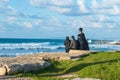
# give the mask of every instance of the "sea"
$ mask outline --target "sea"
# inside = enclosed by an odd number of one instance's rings
[[[65,52],[64,39],[17,39],[17,38],[15,39],[11,38],[13,39],[5,38],[0,38],[0,57],[16,56],[20,55],[33,54],[48,52]],[[105,40],[94,40],[90,39],[88,40],[89,46],[91,51],[103,51],[116,50],[120,50],[120,45],[111,45],[107,43],[109,42],[113,42],[115,41]]]

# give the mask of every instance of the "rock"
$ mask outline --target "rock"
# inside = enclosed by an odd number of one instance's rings
[[[72,59],[76,60],[74,59],[77,58],[83,57],[91,53],[90,51],[86,50],[70,50],[69,55],[71,58]]]
[[[91,52],[88,50],[71,50],[70,49],[69,54],[89,54]]]
[[[23,65],[21,64],[11,64],[9,65],[4,65],[4,68],[5,66],[7,70],[7,74],[13,74],[18,73],[23,71]]]
[[[23,71],[24,69],[24,73],[30,72],[33,71],[37,71],[41,69],[43,69],[51,65],[49,62],[43,61],[45,62],[39,63],[29,64],[25,64],[24,67]]]
[[[1,67],[0,68],[0,76],[1,76],[5,75],[7,71],[5,67],[3,66]]]
[[[70,50],[70,52],[68,53],[60,53],[62,52],[56,53],[45,53],[35,54],[25,55],[14,57],[0,57],[0,64],[3,64],[3,68],[2,66],[0,71],[1,75],[3,75],[7,73],[8,74],[13,74],[21,72],[27,73],[25,72],[35,71],[45,68],[51,65],[47,60],[53,60],[57,61],[70,60],[74,59],[72,60],[77,60],[81,57],[89,54],[90,52],[91,51],[83,50]],[[46,60],[45,62],[44,60],[45,60]]]
[[[41,60],[36,56],[36,57],[37,58],[33,57],[28,56],[30,57],[26,56],[21,56],[17,57],[10,57],[12,58],[6,57],[7,58],[3,57],[0,57],[0,62],[3,66],[4,67],[0,67],[2,69],[0,71],[1,75],[9,74],[13,74],[17,73],[24,72],[36,71],[42,69],[51,65],[49,62]],[[3,71],[5,67],[6,71]]]
[[[67,60],[71,60],[71,57],[67,56],[63,56],[65,57],[59,57],[59,60],[62,61]]]
[[[5,66],[7,70],[7,74],[13,74],[17,73],[22,72],[26,73],[31,71],[35,71],[46,68],[47,67],[51,65],[49,62],[43,61],[38,62],[40,63],[31,63],[19,64],[15,64],[5,65],[4,68]]]
[[[89,52],[91,52],[91,54],[95,54],[99,52],[100,51],[93,50]]]
[[[110,45],[120,45],[120,42],[116,41],[112,42],[107,43]]]

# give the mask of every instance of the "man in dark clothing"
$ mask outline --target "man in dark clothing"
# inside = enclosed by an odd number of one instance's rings
[[[71,42],[69,38],[70,37],[66,37],[66,40],[64,42],[65,48],[65,50],[68,54],[70,45]]]
[[[85,42],[86,47],[85,45],[85,50],[89,50],[89,46],[87,40]]]
[[[80,34],[79,33],[78,38],[79,50],[85,50],[85,42],[83,38],[82,38]]]
[[[81,48],[80,45],[81,47],[80,41],[81,43],[80,37],[81,39],[80,34],[78,34],[78,41],[77,39],[78,50],[81,50]]]
[[[79,40],[78,40],[80,44],[80,50],[89,50],[88,42],[87,41],[85,36],[83,32],[82,33],[83,29],[81,28],[79,28],[80,34],[77,35],[80,36]]]

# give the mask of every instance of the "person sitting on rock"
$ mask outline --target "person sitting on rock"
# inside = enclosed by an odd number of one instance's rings
[[[71,42],[68,36],[67,36],[65,42],[64,40],[65,50],[68,54],[69,50],[69,47]]]
[[[76,41],[74,36],[70,37],[72,38],[71,43],[69,48],[75,50],[77,49],[77,41]]]

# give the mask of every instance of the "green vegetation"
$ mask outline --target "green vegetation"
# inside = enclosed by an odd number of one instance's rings
[[[36,80],[64,80],[60,78],[57,78],[58,75],[67,74],[76,74],[79,76],[77,77],[84,78],[98,78],[104,80],[120,80],[120,54],[119,52],[115,53],[109,52],[100,52],[96,54],[90,54],[90,55],[75,61],[51,61],[52,65],[52,66],[49,67],[41,71],[41,70],[37,72],[33,72],[24,74],[17,74],[17,76],[31,77],[35,79]]]

